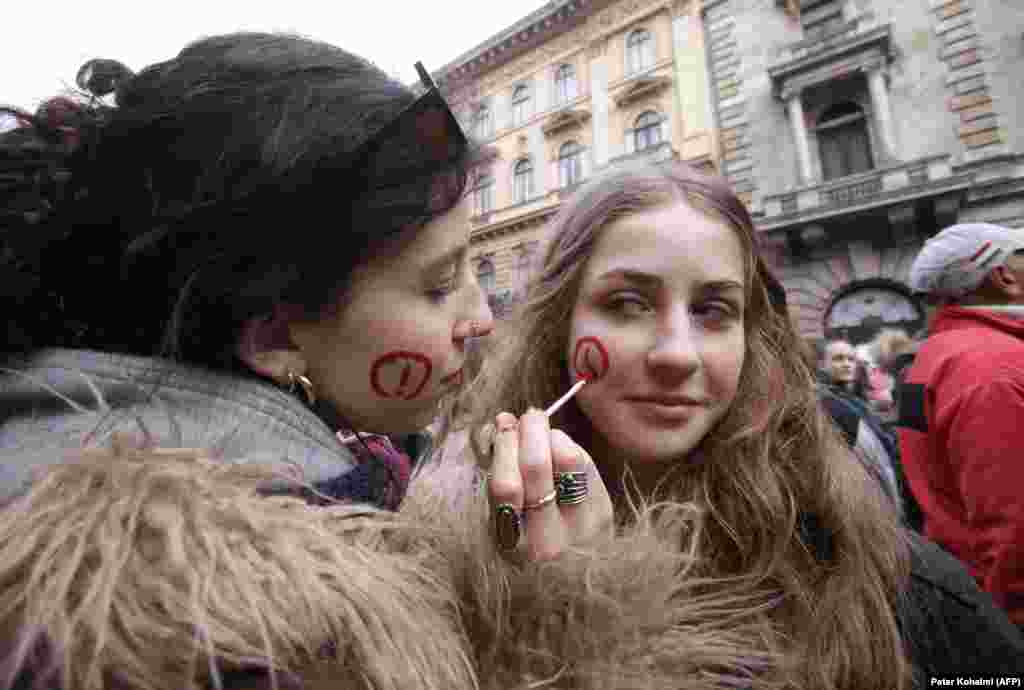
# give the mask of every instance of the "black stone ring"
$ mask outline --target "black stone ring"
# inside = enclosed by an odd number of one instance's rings
[[[500,504],[495,509],[494,516],[495,538],[499,549],[503,551],[510,551],[515,549],[518,544],[520,538],[522,523],[521,516],[511,504]]]
[[[586,500],[588,493],[588,477],[586,471],[574,471],[572,472],[556,472],[553,477],[556,494],[557,505],[576,505]]]

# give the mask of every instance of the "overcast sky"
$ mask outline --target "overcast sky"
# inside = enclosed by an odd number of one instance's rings
[[[0,102],[32,110],[41,102],[73,84],[76,71],[88,58],[118,59],[134,71],[174,56],[186,43],[203,36],[242,30],[289,31],[334,44],[363,56],[408,84],[416,78],[413,64],[420,59],[431,72],[547,3],[542,0],[304,0],[175,0],[166,3],[149,0],[17,0],[3,9],[5,30],[0,45]]]

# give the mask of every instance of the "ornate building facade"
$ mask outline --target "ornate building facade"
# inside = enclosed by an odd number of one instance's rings
[[[884,326],[899,326],[914,334],[924,325],[923,308],[905,286],[909,267],[925,239],[953,222],[988,221],[1024,229],[1024,4],[1014,0],[707,0],[703,4],[715,114],[723,149],[722,170],[737,190],[750,195],[750,206],[773,263],[786,286],[794,318],[805,336],[817,340],[840,335],[861,344]]]
[[[465,127],[491,151],[475,186],[472,240],[478,275],[499,317],[518,299],[527,276],[538,263],[543,225],[580,181],[609,165],[638,156],[683,159],[724,174],[750,208],[770,261],[786,286],[795,323],[813,341],[840,336],[861,344],[888,325],[916,333],[924,326],[924,308],[905,286],[909,267],[924,241],[944,226],[961,221],[993,221],[1024,230],[1024,5],[1020,0],[554,0],[453,61],[436,75]]]
[[[637,157],[682,158],[700,166],[717,167],[717,151],[704,32],[699,7],[686,0],[555,0],[446,65],[436,76],[464,127],[490,153],[477,172],[473,193],[472,244],[477,275],[497,315],[503,316],[521,296],[525,281],[540,259],[542,228],[564,199],[583,180],[607,166]]]

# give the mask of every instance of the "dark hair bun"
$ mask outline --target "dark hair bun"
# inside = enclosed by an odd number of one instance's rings
[[[76,76],[76,83],[79,88],[98,97],[102,97],[115,92],[133,77],[134,73],[123,64],[117,61],[108,59],[92,59],[83,64]]]

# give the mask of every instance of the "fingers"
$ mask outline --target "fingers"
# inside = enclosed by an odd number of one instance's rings
[[[521,512],[523,501],[523,492],[519,469],[519,440],[516,420],[514,416],[504,412],[497,415],[493,437],[492,459],[490,476],[487,486],[493,513],[493,523],[494,535],[498,548],[503,551],[512,551],[521,542]]]
[[[478,430],[475,437],[476,445],[480,452],[477,455],[478,464],[482,470],[489,471],[493,462],[494,446],[494,441],[496,434],[496,424],[488,423]]]
[[[585,449],[560,430],[552,430],[552,455],[555,472],[586,472],[586,497],[582,502],[572,505],[561,505],[560,510],[565,524],[574,544],[581,544],[605,534],[610,534],[614,528],[614,517],[612,501],[596,465]]]
[[[552,468],[556,482],[561,483],[563,487],[559,487],[563,497],[568,493],[578,493],[578,487],[582,484],[588,491],[593,468],[588,456],[582,448],[571,440],[569,436],[560,430],[556,429],[551,431]],[[579,512],[586,509],[586,497],[578,503],[561,503],[560,507],[564,519],[571,523]],[[568,487],[563,483],[568,481]]]
[[[520,471],[523,484],[523,509],[525,514],[526,554],[532,560],[545,560],[558,555],[567,543],[567,531],[554,498],[554,489],[551,444],[551,432],[547,416],[541,410],[531,409],[520,420],[519,429]]]
[[[561,430],[551,430],[547,416],[539,410],[532,409],[518,420],[512,415],[504,412],[495,417],[492,462],[487,488],[494,516],[495,534],[499,548],[509,550],[518,544],[521,554],[531,561],[555,558],[571,544],[586,542],[613,527],[613,513],[610,498],[595,465],[585,450]],[[562,498],[578,493],[581,472],[586,476],[583,498],[577,503],[560,505],[556,499],[555,473],[574,473],[568,478],[578,484],[570,489],[563,488]]]
[[[504,504],[511,505],[517,512],[521,511],[524,499],[523,494],[523,483],[520,476],[519,460],[520,452],[516,418],[507,412],[497,414],[493,442],[493,452],[488,487],[493,507]]]

